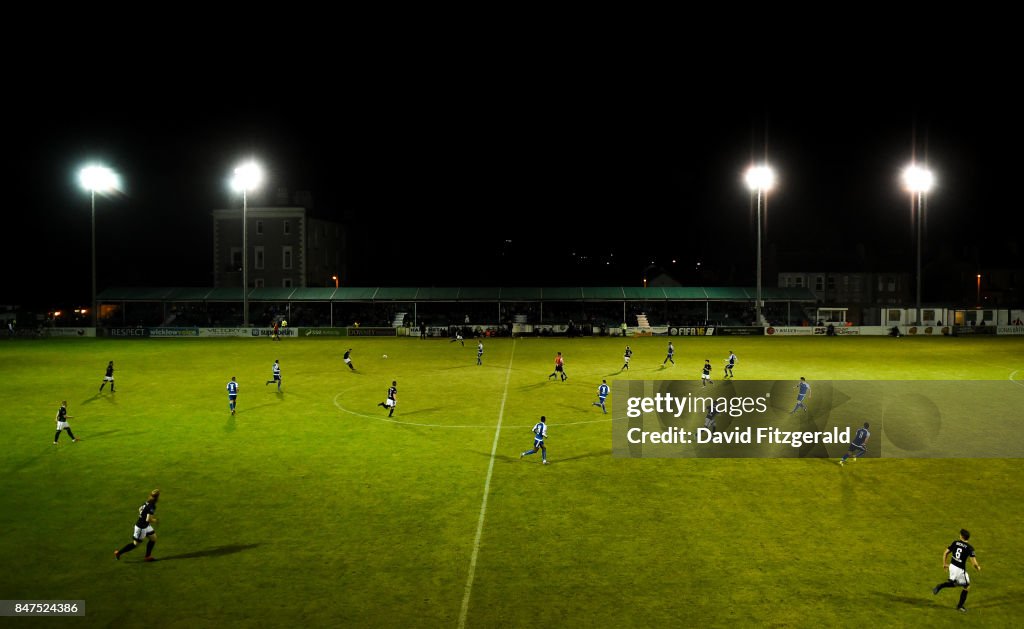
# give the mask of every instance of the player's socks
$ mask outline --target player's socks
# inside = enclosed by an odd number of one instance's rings
[[[147,557],[151,556],[153,549],[155,545],[155,541],[151,540],[147,543],[146,551],[146,555]]]
[[[129,543],[123,547],[118,551],[115,556],[119,556],[131,551],[135,548],[135,544]]]
[[[968,590],[962,590],[960,596],[958,605],[958,609],[964,609],[964,605],[968,595]]]
[[[76,439],[69,427],[66,430],[69,435],[69,436],[74,442]]]

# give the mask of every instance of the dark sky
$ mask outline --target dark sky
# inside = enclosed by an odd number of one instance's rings
[[[1017,101],[1001,98],[930,102],[926,108],[885,92],[852,100],[808,90],[782,100],[695,89],[656,93],[634,85],[521,77],[474,81],[472,76],[433,79],[426,73],[416,80],[340,78],[331,88],[309,89],[283,79],[241,89],[205,82],[167,92],[152,83],[129,90],[79,87],[74,106],[54,111],[48,94],[19,100],[6,139],[15,176],[9,181],[3,240],[9,263],[0,303],[88,303],[90,287],[90,197],[77,186],[78,169],[96,159],[121,173],[124,194],[96,200],[99,286],[212,286],[212,209],[241,206],[226,184],[234,166],[251,155],[268,171],[264,188],[250,197],[250,207],[273,203],[276,188],[312,191],[316,216],[344,220],[359,243],[343,282],[349,285],[639,285],[651,260],[688,285],[753,284],[755,235],[750,192],[743,186],[742,173],[752,161],[767,157],[780,179],[766,202],[766,269],[778,270],[792,258],[829,266],[865,266],[912,271],[915,247],[906,194],[898,177],[915,150],[936,171],[937,187],[928,198],[926,261],[949,255],[981,266],[1020,266],[1024,227],[1016,175],[1024,134]]]

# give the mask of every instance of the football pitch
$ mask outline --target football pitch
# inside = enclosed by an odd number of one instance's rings
[[[945,437],[1019,444],[1024,403],[1024,338],[674,338],[676,366],[662,367],[668,338],[621,339],[484,339],[483,366],[476,365],[476,340],[363,339],[68,339],[0,341],[3,390],[0,431],[7,440],[0,465],[0,600],[85,600],[86,616],[47,622],[69,627],[712,627],[1019,626],[1024,615],[1024,461],[1020,458],[875,458],[840,467],[834,458],[613,458],[612,429],[623,417],[592,406],[601,380],[698,380],[705,357],[711,359],[717,382],[730,349],[738,355],[735,380],[943,380],[951,397],[963,381],[991,381],[991,409],[943,419]],[[940,557],[962,528],[970,529],[982,572],[969,568],[972,584],[966,616],[955,611],[959,587],[933,596],[930,588],[946,578]],[[129,542],[138,509],[153,488],[161,488],[154,563],[144,562],[144,545],[115,561],[113,551]],[[548,465],[538,455],[519,458],[534,443],[531,428],[543,414],[549,422]],[[54,414],[65,398],[77,444],[64,435],[53,446]],[[233,375],[240,384],[236,416],[229,414],[225,386]],[[549,380],[556,351],[564,352],[568,381]],[[398,405],[392,418],[380,405],[392,381],[397,381]],[[98,389],[109,360],[115,361],[116,393]],[[281,361],[283,388],[267,385],[275,358]],[[619,372],[626,342],[634,351],[629,371]],[[352,347],[353,373],[340,359]]]

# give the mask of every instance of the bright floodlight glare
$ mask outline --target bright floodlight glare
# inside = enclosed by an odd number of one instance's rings
[[[745,177],[748,187],[752,190],[768,191],[773,187],[775,180],[775,175],[773,171],[770,167],[765,165],[761,166],[751,166],[748,170]]]
[[[934,184],[934,177],[931,171],[926,168],[919,167],[915,165],[911,165],[904,170],[903,175],[903,179],[906,186],[909,191],[917,193],[928,193]]]
[[[262,172],[258,165],[253,162],[250,162],[238,167],[234,171],[234,177],[232,180],[232,185],[236,191],[241,191],[250,190],[259,185],[262,179]]]
[[[80,173],[80,182],[84,189],[93,192],[97,192],[101,193],[117,189],[119,185],[117,175],[109,169],[101,166],[90,166],[82,169]]]

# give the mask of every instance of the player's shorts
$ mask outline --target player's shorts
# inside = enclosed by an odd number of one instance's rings
[[[862,444],[851,443],[848,450],[850,452],[859,452],[863,453],[866,452],[866,446]]]
[[[624,359],[624,363],[627,364],[630,362],[630,358],[629,356],[625,356]]]
[[[273,381],[279,381],[281,380],[281,376],[279,375],[273,375],[272,377]]]
[[[806,395],[801,394],[800,396],[799,394],[796,401],[799,402],[803,402],[806,396]]]
[[[113,382],[114,381],[114,377],[112,376],[106,376],[105,375],[104,380],[105,381]]]
[[[384,401],[385,406],[390,408],[391,407],[395,407],[396,405],[396,401],[392,399],[389,398]]]
[[[56,430],[58,431],[66,429],[69,427],[69,423],[65,421],[57,421],[57,426]]]
[[[345,358],[344,361],[347,364],[351,364],[351,359],[347,358]]]
[[[555,372],[563,372],[564,368],[563,365],[556,365],[555,368]]]
[[[969,577],[966,571],[950,563],[949,568],[949,580],[960,586],[968,586],[970,583]]]
[[[142,541],[146,537],[154,533],[155,533],[154,528],[150,525],[145,528],[143,529],[135,525],[133,532],[133,539],[137,541]]]
[[[534,449],[541,448],[545,447],[544,446],[544,439],[540,438],[536,438],[534,441]]]
[[[229,401],[233,402],[236,401],[237,395],[237,394],[231,395],[233,394],[229,394],[228,397]]]

